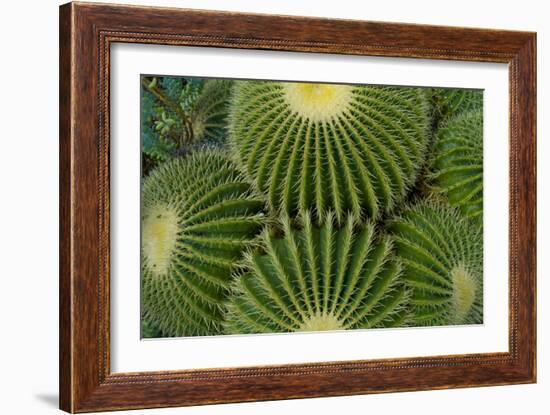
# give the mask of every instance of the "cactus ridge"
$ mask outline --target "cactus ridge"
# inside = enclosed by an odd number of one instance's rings
[[[419,89],[409,88],[248,81],[236,83],[231,101],[229,121],[230,141],[236,159],[258,190],[265,195],[273,211],[294,217],[300,211],[310,210],[317,221],[326,217],[329,211],[333,213],[337,223],[343,223],[348,212],[363,220],[376,219],[382,212],[387,212],[401,200],[414,181],[423,160],[427,142],[428,112],[425,96]]]
[[[432,90],[432,99],[435,105],[435,110],[440,118],[444,122],[450,117],[456,116],[462,112],[482,110],[483,106],[483,95],[482,91],[478,90],[437,88]]]
[[[483,256],[482,234],[481,230],[463,217],[456,209],[429,199],[406,208],[396,217],[388,221],[387,228],[393,236],[396,252],[404,267],[402,278],[412,291],[410,300],[411,318],[415,325],[425,325],[429,326],[457,324],[473,324],[482,323],[483,319],[482,298],[483,294]]]
[[[222,142],[227,135],[226,128],[228,113],[228,104],[232,89],[233,81],[229,80],[207,80],[204,85],[202,93],[196,102],[191,116],[195,141],[203,141]]]
[[[329,211],[321,226],[314,223],[310,213],[301,213],[297,223],[293,223],[287,218],[282,220],[282,235],[267,229],[262,233],[260,247],[246,254],[244,263],[235,280],[227,308],[226,329],[228,333],[258,333],[336,330],[400,326],[408,319],[405,305],[409,291],[400,282],[401,264],[390,256],[392,245],[388,237],[376,237],[373,225],[360,223],[353,215],[349,215],[341,226],[337,225],[335,214]]]
[[[144,319],[154,325],[166,336],[208,335],[221,333],[223,316],[222,309],[230,284],[231,272],[244,250],[249,248],[265,221],[263,210],[265,201],[256,195],[237,168],[221,150],[206,150],[190,154],[187,158],[171,160],[156,169],[143,181],[142,196],[142,299]]]
[[[431,171],[430,180],[437,191],[445,195],[451,205],[458,207],[465,216],[481,224],[483,213],[483,119],[481,109],[462,113],[451,119],[437,132],[434,150],[434,157],[431,163]]]

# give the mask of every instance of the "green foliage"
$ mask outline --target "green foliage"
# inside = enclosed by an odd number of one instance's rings
[[[466,217],[474,219],[480,225],[483,218],[483,116],[481,110],[463,112],[452,118],[442,127],[437,131],[434,149],[434,158],[431,164],[431,181],[434,185],[436,191],[445,195],[451,205],[458,207]]]
[[[197,147],[220,146],[225,142],[226,130],[227,106],[232,87],[232,81],[220,80],[205,81],[193,78],[161,77],[143,77],[141,93],[141,127],[142,149],[144,157],[144,176],[153,167],[173,157],[191,151]]]
[[[224,153],[218,150],[205,150],[163,164],[152,172],[143,182],[142,199],[142,301],[144,318],[167,336],[207,335],[221,333],[222,309],[231,279],[230,275],[243,250],[248,248],[265,220],[263,212],[264,202],[255,195],[242,175]]]
[[[337,227],[334,215],[329,212],[321,227],[312,223],[311,215],[307,213],[301,216],[298,228],[294,227],[288,218],[283,220],[284,236],[279,236],[265,230],[262,235],[260,248],[255,252],[248,252],[243,269],[236,281],[228,308],[227,329],[230,333],[313,331],[396,326],[402,325],[407,318],[405,307],[407,292],[400,281],[401,264],[390,257],[391,243],[387,237],[376,237],[373,225],[360,225],[352,216],[348,216],[341,227]]]
[[[377,219],[380,214],[389,211],[404,198],[424,160],[427,140],[428,112],[425,97],[417,88],[402,88],[244,81],[237,83],[231,104],[230,121],[231,143],[238,159],[259,190],[265,195],[274,211],[293,216],[300,210],[312,210],[317,220],[326,216],[327,211],[334,212],[337,222],[343,223],[348,212],[363,218]]]
[[[183,88],[181,89],[178,100],[182,109],[188,114],[191,114],[194,110],[196,101],[199,99],[203,90],[204,82],[203,80],[195,78],[189,78]]]
[[[196,82],[196,80],[192,78],[189,79],[177,77],[162,77],[158,78],[157,77],[159,86],[163,89],[166,95],[171,99],[177,102],[181,101],[181,96],[183,91],[187,86],[190,81]],[[202,80],[198,82],[202,84]]]
[[[483,319],[482,297],[483,293],[483,257],[482,231],[468,221],[456,210],[442,203],[429,200],[424,200],[407,208],[398,216],[387,223],[387,228],[393,236],[397,254],[404,265],[403,280],[412,290],[410,304],[413,324],[431,326],[438,325],[482,323]]]
[[[146,90],[142,88],[141,93],[141,133],[142,149],[143,153],[157,162],[166,161],[174,150],[176,146],[174,142],[166,139],[157,129],[157,121],[162,118],[163,114],[166,116],[156,104],[154,96]]]

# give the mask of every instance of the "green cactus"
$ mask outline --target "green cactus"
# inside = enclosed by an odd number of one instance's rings
[[[142,304],[144,318],[167,336],[208,335],[221,333],[222,310],[230,282],[230,275],[236,261],[240,259],[242,251],[248,248],[265,221],[263,212],[264,204],[263,199],[257,197],[242,175],[223,152],[205,149],[199,153],[194,153],[183,159],[176,159],[159,166],[144,180],[142,188]]]
[[[204,84],[201,94],[195,103],[191,116],[194,137],[194,141],[204,141],[217,143],[223,142],[226,136],[226,122],[228,114],[228,102],[232,89],[233,81],[229,80],[207,80]]]
[[[480,90],[475,90],[448,88],[432,88],[432,98],[437,118],[444,122],[450,117],[456,116],[460,113],[465,111],[482,110],[483,106],[483,92]]]
[[[437,133],[435,138],[434,157],[431,163],[431,174],[429,178],[436,191],[445,195],[451,205],[459,208],[463,214],[477,223],[482,225],[483,213],[483,116],[481,110],[462,113],[448,121]]]
[[[390,257],[391,243],[387,237],[376,238],[373,225],[360,225],[352,216],[348,216],[341,227],[336,227],[334,214],[329,213],[321,226],[312,223],[311,214],[302,214],[298,228],[287,219],[282,220],[284,235],[277,235],[265,230],[262,235],[260,251],[248,253],[243,267],[235,283],[227,310],[226,324],[228,333],[253,333],[336,330],[396,326],[403,325],[407,318],[405,306],[407,291],[400,281],[401,264]]]
[[[483,250],[481,229],[472,225],[453,208],[432,200],[425,200],[405,209],[398,217],[388,221],[387,226],[393,237],[397,254],[404,266],[403,279],[412,290],[410,304],[413,324],[427,326],[482,323],[483,319],[482,301],[483,297]]]
[[[343,223],[347,212],[362,218],[375,219],[401,201],[412,184],[424,158],[427,141],[428,114],[426,97],[418,88],[409,88],[250,81],[236,83],[230,110],[230,140],[237,159],[260,191],[266,195],[271,209],[293,217],[300,210],[311,210],[318,221],[332,210],[338,223]]]
[[[145,339],[154,338],[159,338],[164,337],[161,331],[148,320],[147,319],[142,317],[141,328],[141,338]]]

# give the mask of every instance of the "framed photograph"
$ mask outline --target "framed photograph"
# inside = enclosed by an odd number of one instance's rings
[[[60,7],[60,407],[68,413],[527,383],[536,382],[536,72],[536,34],[525,32],[82,3],[70,3]]]

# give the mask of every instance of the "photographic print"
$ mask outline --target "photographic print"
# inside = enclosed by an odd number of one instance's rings
[[[142,75],[141,80],[141,338],[231,335],[483,324],[483,90],[441,88],[194,78]]]
[[[533,383],[537,382],[536,237],[537,34],[533,32],[372,21],[71,2],[60,7],[59,26],[59,407],[70,413],[339,396]]]

